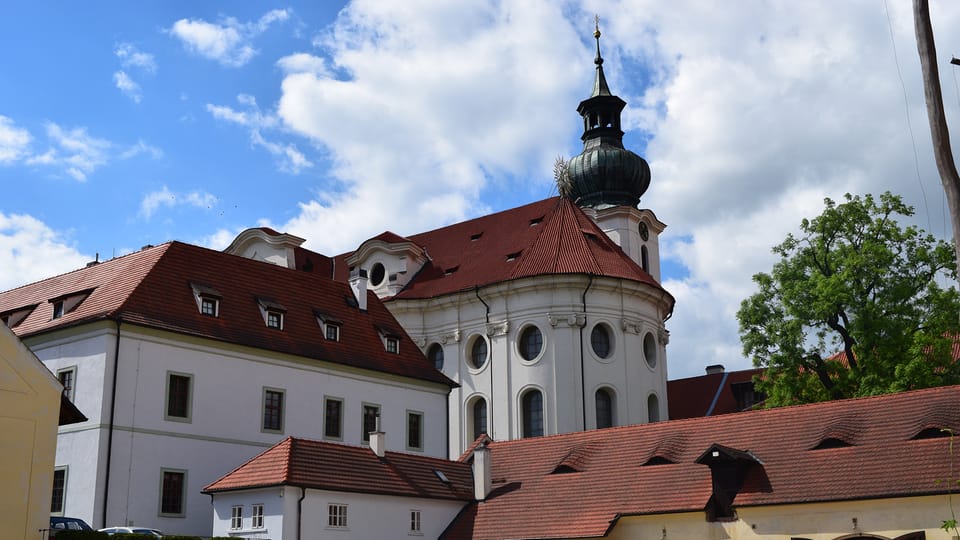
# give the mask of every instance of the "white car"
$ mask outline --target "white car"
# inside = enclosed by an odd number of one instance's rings
[[[99,529],[99,532],[106,533],[107,535],[122,534],[129,534],[152,535],[158,538],[162,538],[162,534],[159,530],[155,529],[140,527],[112,527],[108,528]]]

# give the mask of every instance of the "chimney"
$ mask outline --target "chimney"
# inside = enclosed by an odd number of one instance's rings
[[[385,454],[385,434],[380,427],[380,418],[378,414],[376,418],[376,424],[375,431],[369,433],[369,446],[378,458],[384,458]]]
[[[706,373],[707,375],[724,373],[725,367],[721,364],[717,364],[713,365],[706,366]]]
[[[484,439],[474,450],[473,457],[474,495],[476,500],[480,501],[484,501],[492,490],[492,472],[490,452],[488,445],[488,441]]]
[[[356,268],[350,272],[349,283],[351,288],[357,301],[359,309],[362,311],[366,311],[367,307],[367,286],[368,280],[366,270],[360,268]]]

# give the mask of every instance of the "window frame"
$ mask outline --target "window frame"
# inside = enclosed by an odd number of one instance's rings
[[[656,370],[659,363],[659,345],[656,338],[652,332],[648,331],[644,335],[642,339],[642,344],[641,348],[646,365],[651,370]]]
[[[419,536],[423,534],[422,529],[422,513],[420,509],[410,509],[410,526],[408,534],[413,535]]]
[[[264,503],[255,503],[251,505],[251,529],[258,530],[264,528]]]
[[[166,371],[166,387],[164,397],[164,420],[171,421],[188,423],[192,423],[192,402],[194,385],[193,384],[193,374],[171,371]],[[184,404],[186,411],[184,416],[171,414],[170,408],[171,402],[171,393],[172,387],[171,382],[173,377],[179,377],[187,380],[186,404]]]
[[[323,438],[329,440],[343,441],[344,429],[343,419],[344,417],[344,400],[345,399],[333,396],[324,396],[324,409],[323,432]],[[329,425],[329,404],[336,402],[339,406],[337,417],[337,435],[331,435],[328,433]]]
[[[609,361],[613,356],[615,339],[613,331],[611,327],[605,323],[601,322],[595,325],[591,330],[590,339],[591,350],[595,357],[602,361]],[[603,354],[598,350],[597,335],[602,335],[605,342],[605,353]]]
[[[439,343],[435,342],[429,346],[426,353],[428,359],[438,371],[442,371],[444,366],[445,355],[443,346]]]
[[[51,502],[50,515],[63,516],[65,513],[65,507],[67,490],[68,474],[69,466],[55,466],[53,472],[54,472],[51,490]],[[57,482],[58,473],[61,473],[61,484],[59,489],[60,495],[59,500],[60,504],[58,509],[53,506],[57,499],[55,495],[58,491]]]
[[[229,530],[235,531],[242,530],[243,526],[243,505],[232,505],[231,508],[231,516],[230,521]]]
[[[611,388],[605,386],[596,389],[594,395],[595,429],[602,429],[616,426],[615,394]],[[600,397],[602,394],[607,401],[606,408],[607,419],[605,418],[607,425],[601,425],[601,410]]]
[[[63,394],[69,401],[73,402],[74,400],[77,381],[77,365],[67,367],[57,370],[57,379],[64,387]],[[71,385],[67,386],[64,382],[62,377],[66,374],[70,374],[71,380]]]
[[[280,388],[270,387],[262,387],[261,418],[261,432],[268,433],[276,433],[281,434],[284,432],[285,416],[285,390]],[[277,394],[280,396],[278,410],[279,408],[278,420],[280,426],[276,428],[267,426],[268,415],[268,394]]]
[[[486,397],[481,395],[472,400],[468,414],[470,414],[470,426],[472,429],[472,434],[473,436],[468,443],[476,440],[481,434],[489,434],[489,411]],[[478,429],[478,406],[483,405],[483,429]]]
[[[216,318],[219,316],[219,307],[220,303],[219,299],[211,295],[203,294],[198,295],[200,307],[200,314],[206,316]],[[209,305],[212,306],[212,310],[209,311],[205,308]]]
[[[278,310],[267,309],[265,312],[265,322],[267,327],[278,330],[283,330],[284,326],[284,313]]]
[[[542,330],[536,324],[529,324],[520,329],[516,342],[517,350],[522,360],[526,363],[532,363],[537,361],[543,354],[545,347],[545,338]],[[536,350],[531,350],[535,344]]]
[[[348,504],[329,502],[328,505],[328,520],[326,528],[329,529],[336,529],[341,530],[348,529],[349,524],[348,519]]]
[[[187,487],[188,475],[188,471],[180,469],[166,468],[160,468],[160,496],[158,502],[158,515],[161,517],[186,517],[186,512],[188,492]],[[179,504],[179,511],[164,511],[165,500],[164,499],[167,492],[167,488],[166,483],[168,474],[179,476],[180,480],[180,492],[177,496],[177,500]]]
[[[331,323],[324,323],[324,339],[328,341],[340,342],[341,332],[341,328],[339,324]],[[333,335],[331,338],[331,333]]]
[[[469,355],[465,355],[469,369],[476,372],[480,371],[489,363],[490,349],[486,339],[482,334],[477,334],[468,342],[469,348]],[[479,364],[477,363],[478,349],[482,344],[483,350],[482,360]]]
[[[377,430],[377,423],[376,419],[381,417],[382,410],[381,405],[363,401],[361,409],[362,413],[361,424],[361,443],[364,445],[369,445],[370,439],[370,432]],[[376,414],[374,417],[374,429],[367,430],[367,412],[368,408],[375,409]]]
[[[410,451],[422,452],[424,449],[424,427],[425,429],[424,414],[422,411],[410,410],[406,410],[406,448]],[[414,418],[418,418],[417,423],[416,434],[419,441],[412,441],[411,438],[412,432],[411,425],[412,427],[411,420]],[[415,442],[416,444],[411,444]]]
[[[540,437],[546,435],[546,430],[545,399],[543,391],[535,386],[527,389],[520,395],[521,433],[521,438],[527,438]],[[528,401],[534,395],[539,396],[539,411],[538,418],[534,418],[536,412]],[[536,426],[538,428],[535,433],[533,428]]]
[[[388,353],[395,354],[399,354],[399,339],[390,335],[385,338],[385,349]]]

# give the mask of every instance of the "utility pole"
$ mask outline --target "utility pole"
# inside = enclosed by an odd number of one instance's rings
[[[951,218],[956,259],[960,271],[960,181],[951,148],[948,129],[945,118],[938,70],[936,60],[936,51],[927,0],[913,0],[916,35],[924,86],[925,97],[936,163],[946,196]],[[950,63],[960,65],[960,60],[954,58]]]

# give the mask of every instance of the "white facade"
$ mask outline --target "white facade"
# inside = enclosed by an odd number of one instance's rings
[[[342,437],[334,440],[357,445],[362,441],[362,404],[379,405],[388,450],[408,450],[405,437],[406,413],[413,410],[424,415],[422,455],[446,457],[446,387],[388,375],[134,326],[120,324],[119,361],[115,357],[116,323],[104,322],[24,340],[52,372],[75,367],[75,402],[90,421],[60,428],[56,465],[68,469],[64,514],[84,519],[95,527],[130,525],[158,528],[169,534],[211,534],[210,499],[199,492],[205,486],[288,435],[324,439],[324,401],[327,397],[342,400]],[[160,502],[163,471],[185,473],[184,511],[175,517],[161,514]],[[188,419],[165,416],[170,374],[190,378],[190,395]],[[264,389],[283,392],[282,430],[262,430]],[[117,389],[115,405],[111,405],[114,375]],[[106,521],[103,517],[104,496],[107,500]],[[105,490],[109,462],[109,491]]]
[[[280,487],[219,493],[213,495],[214,520],[213,535],[252,539],[289,540],[316,538],[369,539],[410,538],[437,538],[453,520],[464,505],[464,501],[352,493],[284,486]],[[254,505],[263,505],[263,528],[253,528],[252,510]],[[344,524],[331,526],[330,505],[337,506],[335,522],[341,519],[340,509],[345,508]],[[239,507],[242,514],[239,529],[233,527],[234,507]],[[300,535],[296,534],[299,520]]]

